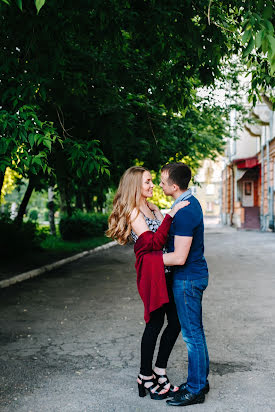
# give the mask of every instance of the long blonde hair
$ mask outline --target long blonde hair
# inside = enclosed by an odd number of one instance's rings
[[[128,242],[131,231],[131,225],[130,221],[132,212],[136,207],[139,214],[139,211],[141,196],[142,176],[145,171],[148,171],[144,167],[134,166],[126,170],[120,180],[119,186],[113,202],[113,210],[108,219],[108,229],[106,232],[106,236],[116,240],[119,244],[124,245]]]

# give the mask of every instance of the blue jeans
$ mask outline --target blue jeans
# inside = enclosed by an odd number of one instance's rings
[[[209,372],[209,360],[207,347],[202,320],[202,300],[203,292],[206,288],[208,284],[208,277],[194,280],[174,280],[173,285],[173,291],[179,319],[180,321],[183,339],[186,344],[188,353],[188,377],[186,387],[189,391],[196,394],[206,385],[207,379]]]

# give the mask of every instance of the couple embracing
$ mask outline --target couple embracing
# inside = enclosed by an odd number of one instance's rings
[[[121,178],[118,190],[114,199],[113,210],[109,218],[109,228],[106,234],[122,244],[126,244],[132,239],[135,243],[136,264],[138,289],[144,304],[144,316],[146,325],[141,342],[141,366],[137,381],[140,396],[145,396],[148,391],[152,399],[159,400],[170,398],[165,402],[172,406],[184,406],[204,402],[206,394],[209,390],[208,376],[209,370],[209,360],[202,320],[202,302],[203,292],[208,284],[208,269],[204,254],[204,229],[202,209],[198,201],[192,194],[188,186],[191,179],[191,170],[183,162],[166,164],[161,171],[161,186],[165,195],[172,196],[175,201],[171,209],[164,218],[157,206],[146,200],[152,197],[154,186],[150,172],[143,167],[135,166],[128,169]],[[171,384],[166,374],[166,369],[169,357],[180,331],[188,350],[188,374],[187,381],[178,387]],[[167,319],[167,325],[161,336],[155,367],[152,368],[153,357],[158,336],[164,323],[165,315]]]

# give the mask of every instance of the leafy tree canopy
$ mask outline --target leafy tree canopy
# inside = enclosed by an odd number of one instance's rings
[[[273,3],[269,0],[259,2],[239,0],[229,2],[196,0],[172,1],[80,0],[76,2],[61,0],[57,2],[53,0],[39,1],[27,0],[12,2],[0,0],[1,21],[0,32],[2,42],[0,68],[1,119],[8,119],[8,125],[1,134],[10,144],[2,143],[2,171],[6,166],[14,167],[14,162],[7,164],[8,153],[20,157],[19,165],[39,169],[38,153],[47,153],[41,166],[56,176],[60,192],[71,198],[86,197],[86,207],[92,204],[95,195],[102,203],[109,184],[116,184],[123,170],[139,159],[147,166],[156,170],[170,158],[179,159],[188,156],[194,163],[205,157],[213,157],[222,150],[227,129],[225,114],[221,108],[208,105],[197,96],[196,89],[214,84],[215,79],[223,79],[223,68],[232,55],[238,55],[251,71],[252,79],[250,93],[252,99],[263,90],[274,88],[274,60]],[[53,129],[47,136],[38,130],[42,140],[35,140],[33,125],[28,124],[18,129],[16,138],[11,125],[16,123],[16,114],[24,107],[33,108],[40,123]],[[15,144],[26,149],[21,158]],[[105,173],[110,169],[110,179]],[[99,186],[98,171],[101,177]]]

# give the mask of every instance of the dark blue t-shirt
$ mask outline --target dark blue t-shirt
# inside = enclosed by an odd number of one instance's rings
[[[203,213],[199,202],[193,195],[187,199],[190,203],[189,205],[177,212],[173,219],[169,233],[168,244],[168,252],[174,252],[174,235],[193,237],[193,238],[189,254],[184,265],[175,266],[173,267],[174,279],[180,279],[189,280],[203,278],[208,276],[208,269],[206,261],[204,257],[204,232]]]

